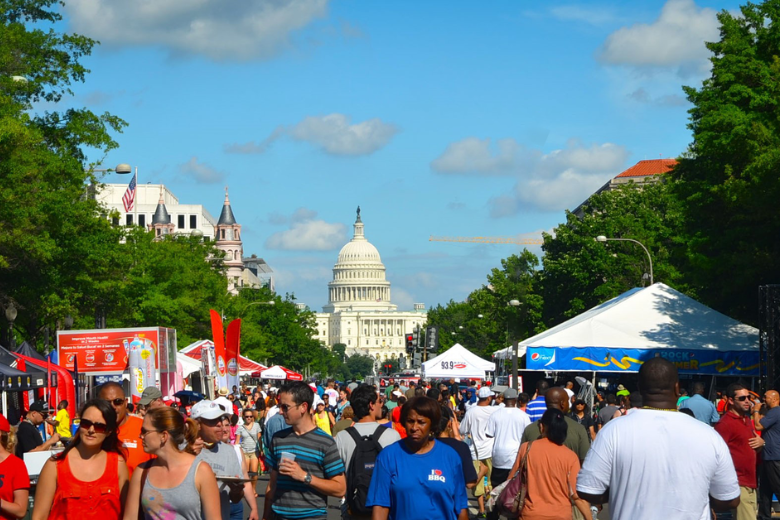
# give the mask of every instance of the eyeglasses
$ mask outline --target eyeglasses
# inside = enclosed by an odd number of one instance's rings
[[[748,395],[745,395],[741,396],[736,396],[733,398],[737,401],[744,401],[749,399],[751,397]]]
[[[243,416],[243,419],[246,420],[250,419],[254,419],[255,418],[251,415],[247,415]]]
[[[88,430],[92,427],[96,433],[105,433],[108,428],[107,424],[98,422],[94,422],[86,419],[81,419],[79,426],[80,429]]]
[[[124,404],[126,404],[126,398],[116,398],[112,400],[105,400],[114,405],[115,406],[120,406]]]
[[[158,430],[146,430],[146,429],[142,427],[140,430],[139,437],[142,438],[143,438],[150,433],[162,433]]]
[[[295,404],[291,405],[283,404],[279,404],[278,406],[280,410],[284,413],[287,413],[291,408],[295,408],[301,405]]]

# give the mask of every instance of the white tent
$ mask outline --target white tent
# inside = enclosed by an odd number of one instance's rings
[[[202,367],[201,362],[194,359],[178,351],[177,356],[177,361],[181,363],[182,367],[182,376],[185,377],[189,376],[191,373],[200,371]]]
[[[483,359],[472,353],[461,345],[456,343],[449,349],[438,356],[423,363],[423,377],[434,379],[463,378],[474,378],[485,379],[485,371],[495,371],[495,363]]]
[[[512,359],[514,355],[514,349],[512,345],[503,349],[494,352],[493,357],[495,359],[499,359],[503,360],[508,359]],[[527,347],[518,345],[518,358],[525,356]]]
[[[657,283],[649,287],[633,289],[551,329],[521,342],[520,346],[527,347],[527,368],[538,370],[636,372],[644,360],[657,356],[664,357],[675,363],[680,372],[692,374],[758,376],[759,351],[758,330],[726,316],[661,283]]]

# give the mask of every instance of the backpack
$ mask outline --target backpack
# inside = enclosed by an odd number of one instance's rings
[[[346,430],[355,442],[355,448],[347,470],[347,488],[346,499],[351,515],[366,516],[371,515],[373,509],[366,507],[367,496],[377,457],[379,453],[383,448],[379,443],[379,438],[388,429],[379,425],[371,436],[361,436],[353,425]]]

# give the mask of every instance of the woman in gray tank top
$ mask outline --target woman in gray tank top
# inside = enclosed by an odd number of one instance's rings
[[[185,421],[179,412],[169,407],[150,410],[145,416],[140,435],[145,452],[157,456],[152,460],[138,466],[133,473],[130,487],[125,505],[124,520],[138,520],[140,510],[145,520],[221,520],[220,497],[214,473],[208,464],[197,463],[191,447],[198,433],[197,423],[189,419]],[[182,451],[179,446],[186,446]]]

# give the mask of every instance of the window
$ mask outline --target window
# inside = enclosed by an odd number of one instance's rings
[[[126,226],[132,226],[133,224],[133,215],[131,214],[127,214],[126,217]]]
[[[184,229],[185,227],[185,216],[183,215],[178,215],[177,218],[177,228],[180,229]]]
[[[145,227],[145,215],[143,214],[139,215],[138,216],[138,225],[142,227]]]
[[[369,341],[367,338],[365,341],[366,346],[367,345],[369,345]]]
[[[377,338],[375,341],[375,345],[379,345],[379,342]]]
[[[348,329],[348,335],[351,335],[351,329]]]
[[[225,231],[223,228],[221,231],[221,237],[224,241],[225,237]]]
[[[189,220],[189,228],[192,229],[196,229],[197,227],[197,216],[195,215],[190,215]]]
[[[351,345],[351,340],[348,340],[348,345]]]

